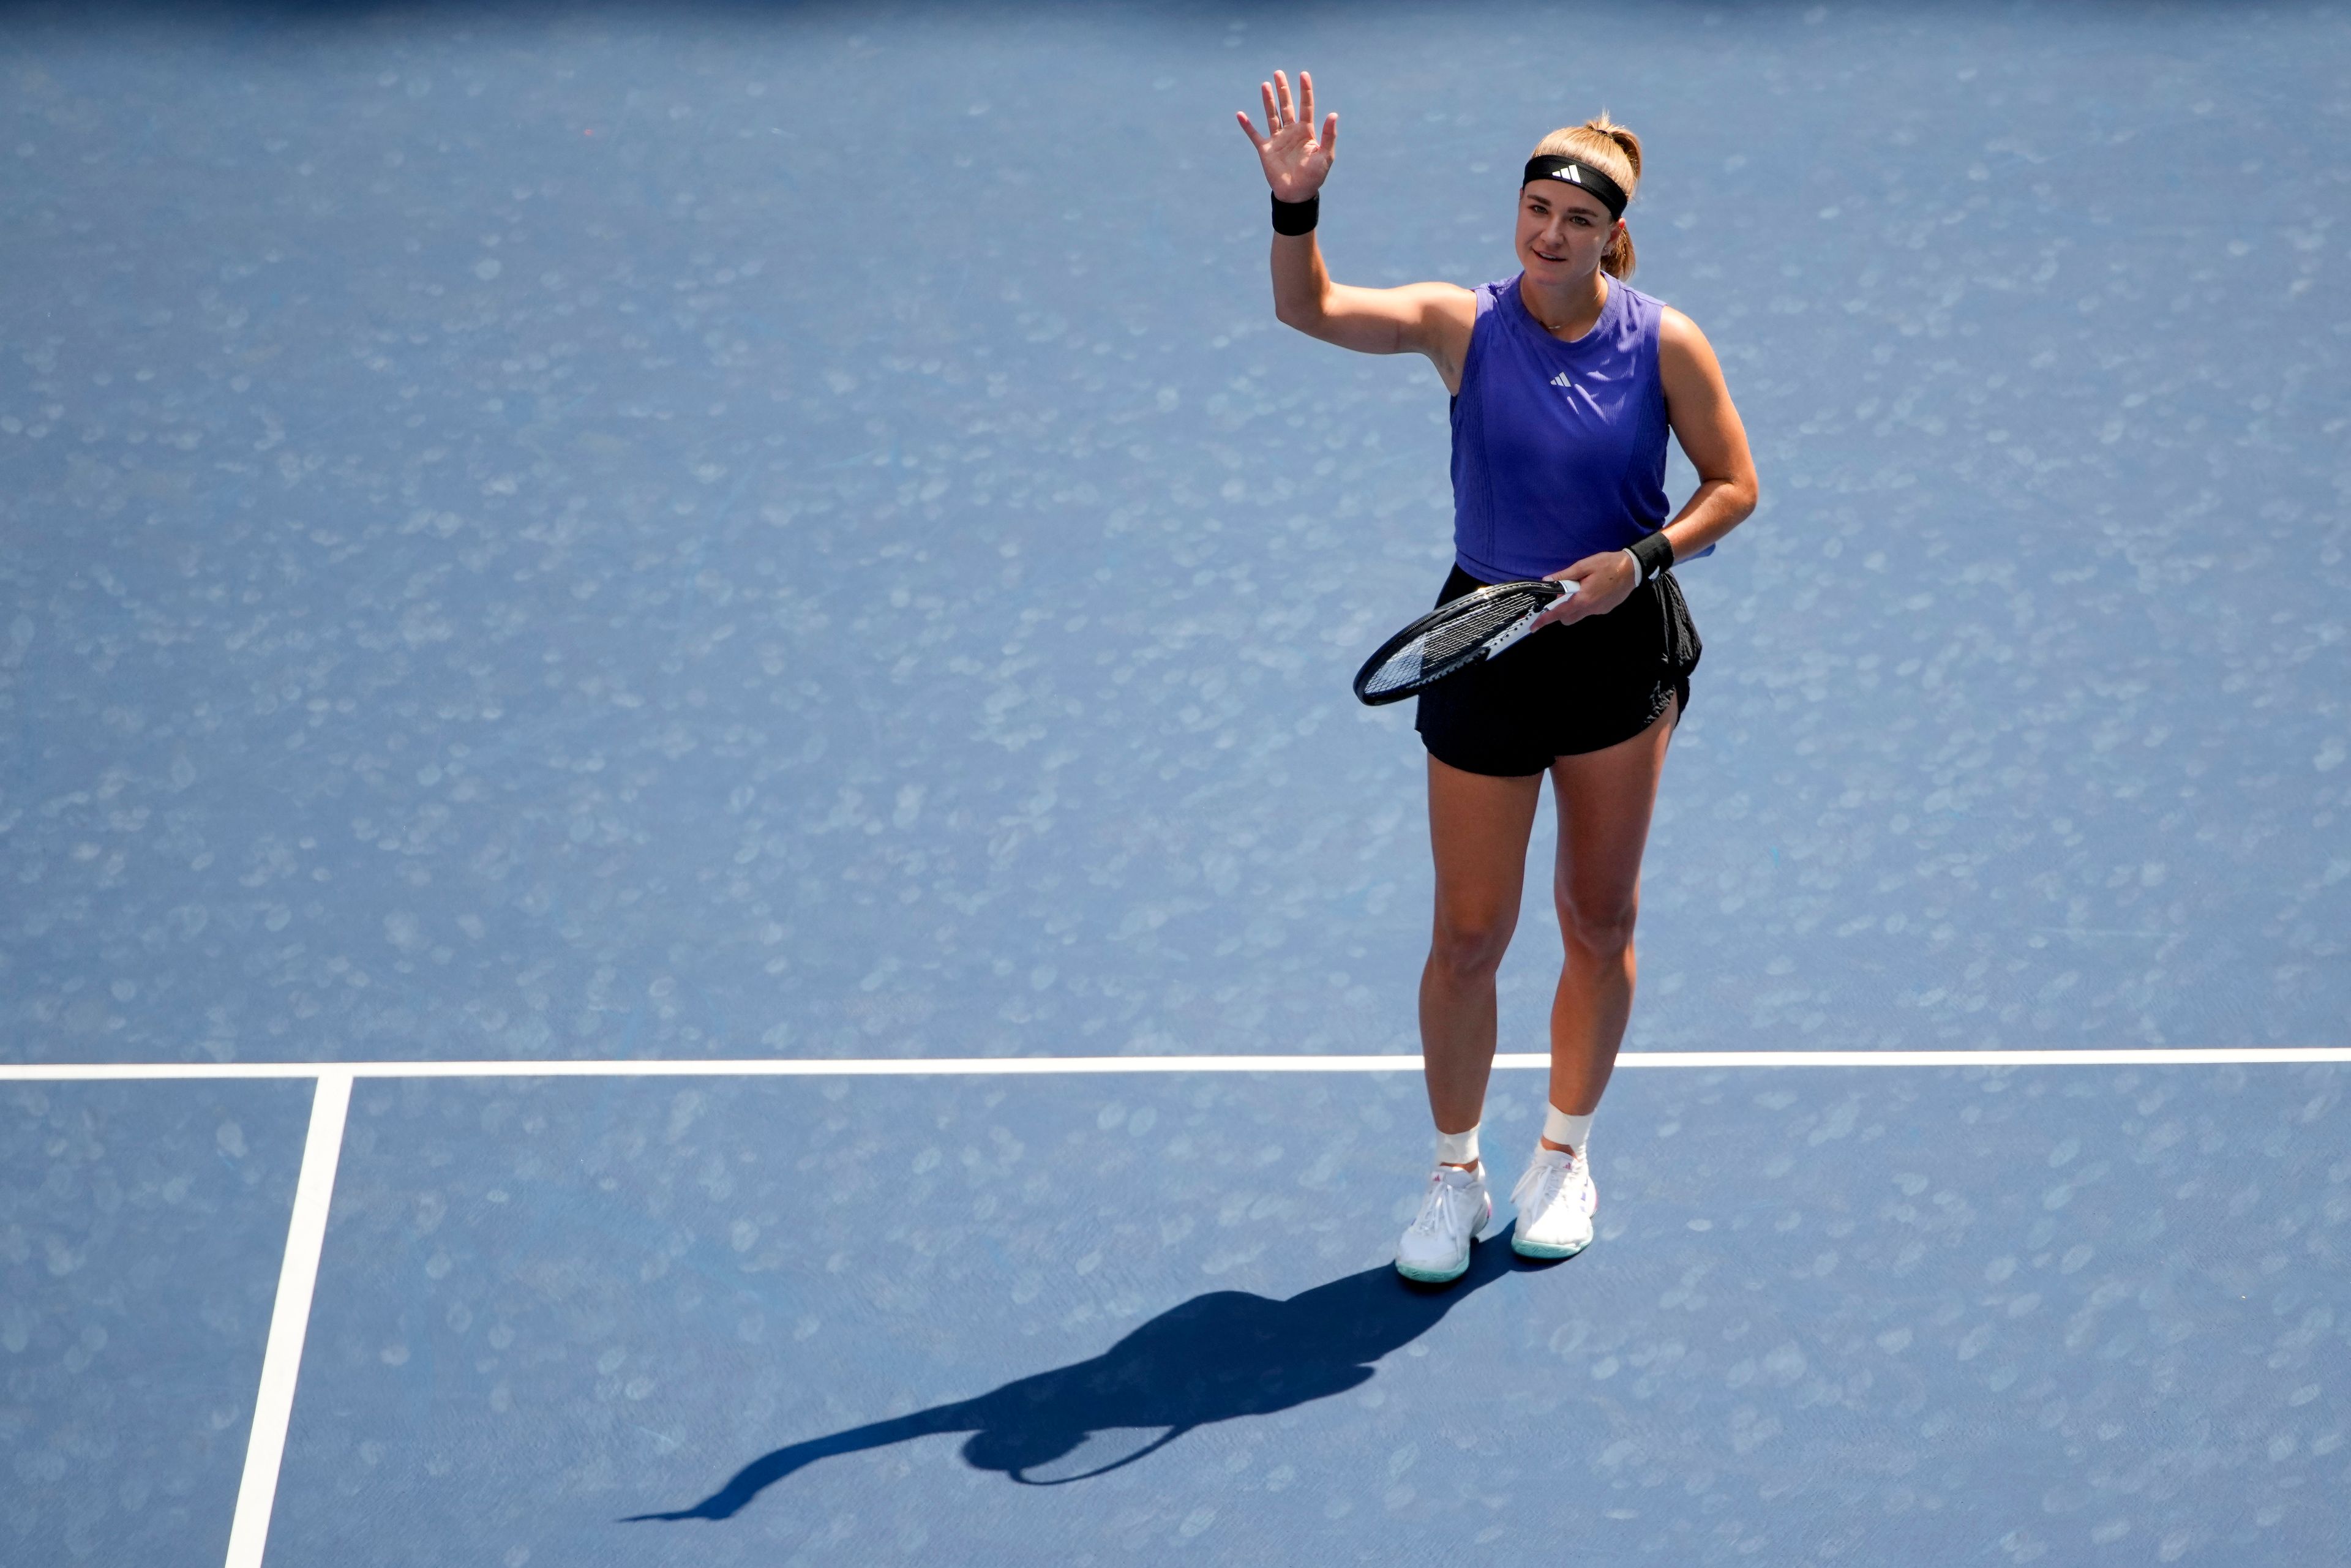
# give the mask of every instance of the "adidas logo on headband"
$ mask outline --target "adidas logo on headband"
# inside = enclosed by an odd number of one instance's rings
[[[1522,177],[1522,186],[1540,179],[1552,179],[1573,184],[1603,202],[1613,220],[1621,217],[1628,200],[1623,189],[1604,172],[1574,159],[1545,154],[1528,161]]]

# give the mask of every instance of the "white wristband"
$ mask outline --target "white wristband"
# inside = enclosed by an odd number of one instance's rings
[[[1631,560],[1635,570],[1636,586],[1647,580],[1647,575],[1640,559],[1629,548],[1624,550]]]

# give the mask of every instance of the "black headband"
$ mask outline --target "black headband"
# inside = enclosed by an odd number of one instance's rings
[[[1612,221],[1621,217],[1629,199],[1619,185],[1605,172],[1576,159],[1544,154],[1530,160],[1525,167],[1521,187],[1541,179],[1552,179],[1578,186],[1606,205]]]

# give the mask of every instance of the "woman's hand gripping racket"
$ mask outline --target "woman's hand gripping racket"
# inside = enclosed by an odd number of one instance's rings
[[[1471,665],[1496,656],[1535,629],[1537,622],[1579,587],[1574,580],[1535,580],[1489,585],[1444,603],[1399,631],[1370,656],[1356,674],[1353,689],[1361,702],[1374,706],[1400,700]]]

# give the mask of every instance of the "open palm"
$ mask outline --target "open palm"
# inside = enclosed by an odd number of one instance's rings
[[[1260,83],[1270,134],[1260,137],[1246,111],[1237,111],[1238,122],[1257,151],[1272,193],[1283,202],[1302,202],[1314,195],[1328,176],[1334,159],[1337,116],[1334,111],[1325,118],[1319,139],[1313,132],[1315,100],[1311,74],[1301,71],[1299,79],[1299,100],[1294,104],[1286,74],[1278,70],[1271,83]]]

